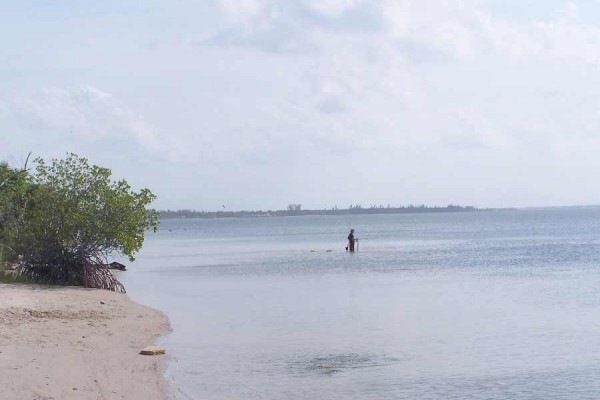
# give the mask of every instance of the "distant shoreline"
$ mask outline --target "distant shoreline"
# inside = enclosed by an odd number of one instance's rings
[[[338,215],[342,216],[365,215],[407,214],[426,213],[449,213],[472,212],[495,211],[500,209],[480,209],[473,206],[465,206],[451,205],[444,207],[413,206],[411,205],[402,207],[377,207],[363,208],[359,206],[346,209],[341,209],[335,208],[318,210],[286,209],[288,210],[227,211],[165,210],[158,211],[161,219],[224,218],[246,218],[269,217],[294,216],[334,216]]]

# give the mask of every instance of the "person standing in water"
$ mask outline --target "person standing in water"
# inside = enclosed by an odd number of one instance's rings
[[[348,246],[345,248],[350,252],[354,252],[355,241],[354,234],[355,230],[353,229],[351,229],[349,234],[348,237]]]

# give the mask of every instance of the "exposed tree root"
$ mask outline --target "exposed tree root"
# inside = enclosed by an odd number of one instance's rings
[[[37,282],[61,285],[67,285],[82,286],[88,288],[95,288],[108,290],[121,293],[127,292],[124,287],[113,274],[104,263],[99,263],[88,260],[80,260],[68,262],[64,260],[58,261],[50,265],[46,264],[21,264],[17,266],[17,272],[18,276],[32,281]]]

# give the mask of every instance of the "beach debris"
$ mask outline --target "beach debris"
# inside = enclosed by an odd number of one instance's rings
[[[125,271],[127,270],[127,267],[123,264],[117,262],[113,262],[111,263],[106,265],[107,267],[107,268],[116,270]]]
[[[158,355],[165,354],[166,352],[164,347],[158,346],[148,346],[146,347],[140,351],[140,354],[145,355]]]
[[[102,305],[105,305],[105,302],[104,301],[100,301],[101,306]]]
[[[326,253],[332,252],[334,251],[330,249],[325,251],[328,252]]]

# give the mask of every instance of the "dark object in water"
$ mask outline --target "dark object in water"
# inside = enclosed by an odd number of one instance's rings
[[[126,271],[127,270],[126,266],[120,263],[116,262],[113,262],[109,264],[106,266],[110,269],[113,269],[122,271]]]
[[[355,230],[353,229],[351,229],[349,234],[348,237],[348,248],[349,252],[353,253],[354,251],[355,243],[355,239],[354,234]]]

